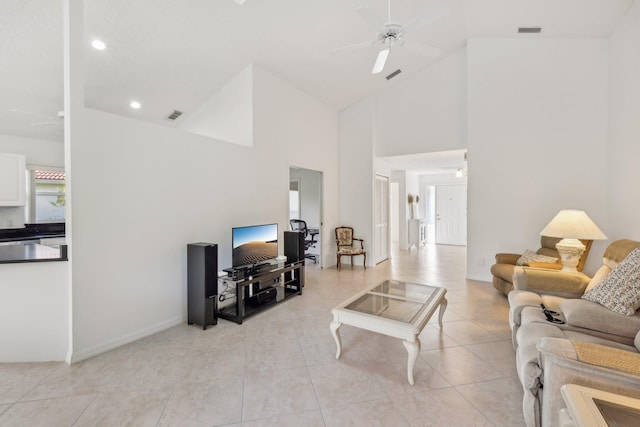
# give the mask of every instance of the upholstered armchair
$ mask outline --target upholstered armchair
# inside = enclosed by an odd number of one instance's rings
[[[491,272],[493,276],[493,286],[506,295],[514,289],[513,280],[514,271],[517,266],[529,267],[540,270],[544,269],[546,271],[540,275],[545,276],[550,282],[546,289],[553,288],[553,282],[556,278],[561,279],[554,274],[563,267],[558,253],[555,246],[562,239],[543,236],[541,236],[540,243],[540,248],[533,253],[527,251],[523,254],[499,253],[495,256],[496,262],[491,268]],[[592,240],[581,240],[586,248],[580,259],[577,267],[578,273],[582,271],[592,244]],[[586,275],[579,273],[574,279],[572,285],[582,287],[575,293],[579,296],[590,279]],[[561,277],[564,278],[568,277],[568,274]]]
[[[366,270],[366,252],[364,248],[364,243],[363,239],[355,238],[352,227],[340,226],[335,229],[337,249],[337,267],[339,271],[341,268],[341,256],[347,256],[351,257],[351,264],[353,267],[353,257],[361,254],[364,258],[363,265]]]

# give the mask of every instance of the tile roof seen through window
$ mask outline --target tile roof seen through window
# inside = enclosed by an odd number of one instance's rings
[[[37,170],[35,174],[35,179],[40,180],[64,180],[65,178],[65,172],[51,171],[41,171]]]

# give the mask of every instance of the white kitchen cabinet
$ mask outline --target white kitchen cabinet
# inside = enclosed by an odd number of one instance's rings
[[[26,175],[25,171],[26,165],[25,156],[13,154],[0,153],[0,206],[24,206],[26,203]]]

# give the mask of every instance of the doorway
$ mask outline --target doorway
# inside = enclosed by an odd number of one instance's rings
[[[315,232],[313,238],[316,242],[307,250],[305,254],[310,260],[306,263],[308,267],[315,265],[322,266],[322,240],[323,233],[322,226],[323,172],[291,166],[289,169],[289,220],[294,219],[303,220],[311,231]],[[311,235],[304,236],[307,240],[311,239]]]
[[[386,260],[389,258],[389,243],[390,239],[389,228],[389,206],[390,186],[389,177],[376,174],[374,202],[374,254],[374,262],[377,264]]]
[[[441,185],[436,187],[436,219],[435,223],[436,239],[436,244],[463,245],[467,245],[467,217],[466,213],[467,209],[466,185]]]

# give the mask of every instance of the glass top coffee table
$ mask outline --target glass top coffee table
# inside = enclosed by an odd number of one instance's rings
[[[337,345],[336,359],[339,359],[341,352],[341,341],[338,328],[344,324],[402,339],[408,354],[408,383],[414,385],[413,369],[420,350],[420,343],[418,336],[421,332],[435,311],[439,308],[439,324],[441,329],[443,315],[447,305],[445,288],[429,285],[391,280],[387,280],[357,294],[332,310],[333,318],[330,328]]]

